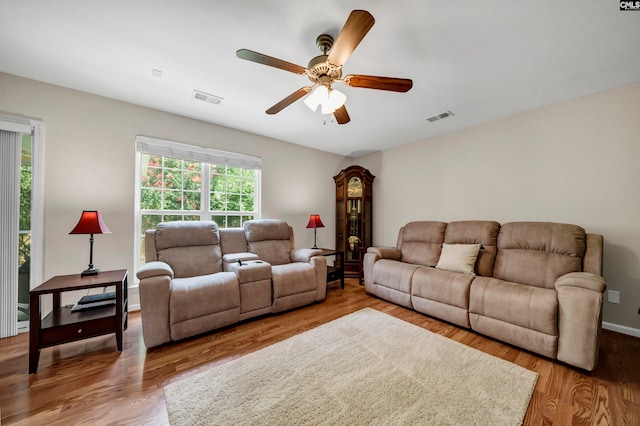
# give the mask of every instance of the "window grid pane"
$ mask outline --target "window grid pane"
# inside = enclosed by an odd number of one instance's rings
[[[244,222],[256,218],[255,204],[256,170],[222,165],[213,165],[180,159],[142,153],[140,165],[140,209],[141,213],[140,248],[140,265],[144,264],[144,237],[146,229],[155,229],[158,223],[165,221],[192,220],[214,220],[220,228],[230,227],[241,227]]]

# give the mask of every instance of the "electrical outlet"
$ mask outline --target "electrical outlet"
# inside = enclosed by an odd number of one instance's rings
[[[618,291],[608,290],[608,302],[611,303],[619,304],[620,302],[620,292]]]

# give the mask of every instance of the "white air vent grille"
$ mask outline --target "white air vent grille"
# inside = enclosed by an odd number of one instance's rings
[[[223,99],[224,98],[220,97],[196,90],[194,90],[192,96],[194,99],[214,104],[220,104]]]
[[[435,115],[426,119],[426,120],[430,122],[434,122],[454,115],[451,111],[447,111],[440,114]]]

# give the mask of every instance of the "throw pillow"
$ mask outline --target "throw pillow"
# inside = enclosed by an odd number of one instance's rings
[[[462,273],[466,274],[475,275],[474,267],[481,245],[479,244],[450,244],[444,243],[443,245],[441,254],[438,262],[435,268],[449,271]]]

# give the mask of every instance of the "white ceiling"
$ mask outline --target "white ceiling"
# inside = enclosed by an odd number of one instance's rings
[[[339,154],[354,156],[393,147],[640,80],[640,12],[620,11],[618,0],[427,0],[365,1],[331,0],[308,2],[296,0],[193,0],[99,1],[77,0],[0,0],[0,71],[121,100]],[[351,123],[339,126],[331,117],[311,112],[300,100],[273,117],[264,113],[266,109],[309,82],[306,77],[236,58],[237,49],[245,48],[307,67],[307,62],[319,53],[314,42],[321,32],[337,36],[352,9],[366,9],[377,21],[344,67],[343,73],[410,78],[415,84],[407,94],[333,85],[346,94]],[[223,98],[219,105],[192,100],[193,88]],[[431,124],[424,119],[449,109],[455,116]],[[151,76],[154,68],[163,71],[161,79]]]

